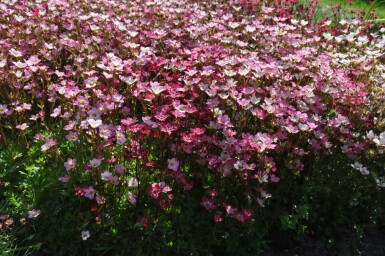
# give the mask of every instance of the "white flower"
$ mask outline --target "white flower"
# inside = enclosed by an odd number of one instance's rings
[[[129,187],[132,187],[137,188],[139,184],[138,180],[134,177],[133,177],[129,179],[127,183]]]
[[[357,162],[355,162],[355,163],[351,165],[354,169],[358,170],[363,167],[363,165]]]
[[[385,182],[382,180],[378,179],[374,180],[376,181],[377,186],[384,188],[385,186]]]
[[[164,86],[162,86],[157,82],[150,82],[151,89],[154,93],[154,94],[158,95],[159,94],[165,90]]]
[[[101,179],[104,180],[110,180],[112,177],[112,173],[106,170],[106,172],[105,170],[102,174],[101,172]]]
[[[251,33],[255,31],[256,29],[256,27],[248,25],[245,27],[246,32]]]
[[[9,53],[15,57],[22,57],[23,56],[21,52],[14,49],[10,49],[9,52]]]
[[[364,175],[369,175],[370,173],[368,169],[361,164],[357,162],[356,162],[352,165],[351,165],[354,169],[358,170]]]
[[[296,25],[300,22],[299,21],[295,19],[291,19],[290,21],[292,25]]]
[[[7,63],[7,61],[8,60],[4,59],[0,61],[0,68],[4,67]]]
[[[98,119],[99,120],[92,119],[88,119],[87,122],[89,123],[92,128],[96,128],[100,126],[101,124],[102,126],[102,120]]]
[[[228,26],[229,24],[229,28],[230,27],[233,29],[237,28],[240,24],[236,22],[229,22]]]
[[[377,137],[373,139],[373,142],[377,144],[377,146],[385,147],[385,132],[382,133]]]
[[[323,33],[323,37],[328,41],[331,41],[333,38],[333,36],[329,33]]]
[[[90,159],[90,164],[92,168],[96,168],[97,167],[101,164],[101,160],[95,158],[91,160]]]
[[[82,240],[86,240],[91,236],[89,231],[87,229],[86,231],[82,231],[81,234]]]
[[[377,137],[371,129],[368,133],[367,131],[366,137],[367,139],[373,141]]]
[[[361,167],[363,168],[360,168],[360,172],[364,175],[369,175],[370,174],[369,170],[365,167]]]
[[[302,20],[300,22],[301,26],[306,26],[308,23],[308,21]]]
[[[136,37],[134,36],[138,35],[139,32],[135,31],[127,31],[128,33],[131,37]]]

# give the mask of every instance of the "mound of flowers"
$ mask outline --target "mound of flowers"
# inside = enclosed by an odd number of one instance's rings
[[[52,161],[60,162],[56,175],[69,195],[90,206],[94,223],[105,223],[116,208],[123,209],[144,228],[157,224],[156,211],[165,212],[178,208],[178,204],[190,197],[214,222],[233,221],[247,224],[254,221],[255,213],[262,210],[274,194],[269,193],[269,185],[279,186],[282,173],[297,173],[312,167],[309,160],[325,159],[343,155],[351,162],[343,163],[367,176],[380,187],[385,186],[382,170],[370,170],[364,166],[374,159],[380,161],[385,145],[383,110],[384,84],[384,29],[372,30],[373,24],[355,20],[311,22],[312,8],[307,16],[297,10],[300,5],[294,1],[277,1],[273,3],[254,1],[223,1],[161,0],[151,1],[38,0],[34,1],[1,1],[0,32],[0,141],[5,146],[18,141],[29,147],[35,145],[39,154],[46,158],[47,165]],[[78,239],[92,239],[93,235],[84,224]],[[37,219],[45,213],[31,206],[29,214]]]

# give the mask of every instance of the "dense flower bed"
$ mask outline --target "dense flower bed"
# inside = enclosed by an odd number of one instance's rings
[[[85,240],[94,238],[89,222],[114,226],[109,221],[118,208],[145,229],[162,221],[159,216],[175,211],[189,197],[217,223],[233,219],[241,223],[255,222],[255,213],[263,210],[272,195],[268,188],[273,182],[279,184],[281,175],[289,173],[295,175],[313,167],[312,161],[340,156],[347,157],[344,165],[369,177],[374,186],[384,187],[383,166],[379,168],[385,142],[383,107],[385,80],[383,28],[371,31],[373,25],[357,20],[324,20],[316,24],[312,22],[313,8],[306,9],[295,1],[279,1],[267,4],[256,1],[149,1],[38,0],[32,1],[1,1],[0,34],[0,132],[2,145],[10,145],[16,141],[33,149],[35,156],[42,156],[48,168],[56,168],[52,178],[60,179],[60,185],[67,193],[66,198],[75,197],[89,208],[90,215],[83,220],[78,237]],[[27,218],[39,218],[45,214],[31,199]],[[8,226],[9,216],[3,218],[2,225]]]

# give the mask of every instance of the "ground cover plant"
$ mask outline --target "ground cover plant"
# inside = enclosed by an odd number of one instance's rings
[[[352,17],[354,17],[354,12],[361,12],[365,14],[365,20],[375,20],[378,22],[384,22],[385,14],[385,2],[382,0],[371,1],[367,0],[352,0],[348,1],[340,0],[322,0],[318,2],[318,7],[325,10],[329,9],[328,7],[336,8],[339,9],[339,13],[344,16],[345,15]]]
[[[302,234],[324,236],[332,247],[341,235],[347,232],[359,235],[369,226],[383,227],[385,177],[384,170],[385,124],[383,107],[385,86],[384,62],[385,28],[362,19],[342,20],[335,15],[316,23],[313,18],[318,2],[303,5],[295,1],[119,1],[67,0],[5,1],[0,2],[0,163],[1,195],[0,214],[1,248],[10,255],[161,255],[173,253],[179,255],[244,255],[256,253],[275,237],[296,238]]]

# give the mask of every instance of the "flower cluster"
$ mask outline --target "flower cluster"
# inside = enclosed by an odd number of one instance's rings
[[[353,167],[368,176],[369,171],[355,160],[373,145],[385,147],[385,132],[376,135],[365,130],[385,121],[381,107],[385,94],[384,31],[369,33],[367,25],[358,20],[344,21],[332,25],[327,19],[314,25],[309,17],[296,17],[285,4],[274,6],[254,5],[249,1],[188,1],[160,0],[152,1],[41,0],[37,1],[1,1],[2,16],[0,46],[0,78],[4,94],[0,95],[0,132],[2,141],[6,143],[6,126],[10,124],[20,134],[35,133],[44,154],[59,154],[63,160],[61,182],[73,184],[76,195],[101,204],[108,200],[126,195],[131,208],[141,200],[157,199],[157,205],[163,209],[169,206],[174,195],[170,191],[189,191],[197,186],[202,191],[207,183],[216,190],[217,200],[203,196],[200,203],[206,211],[219,208],[229,188],[237,188],[245,198],[254,198],[249,207],[263,206],[268,196],[265,190],[270,182],[279,182],[280,172],[291,170],[300,171],[306,168],[304,159],[308,156],[343,154],[351,159]],[[227,214],[242,223],[252,218],[253,213],[247,208],[237,209],[230,205],[240,198],[234,196],[225,207]],[[65,143],[75,149],[65,155],[56,147]],[[146,214],[138,220],[147,228],[150,221]],[[222,213],[218,211],[213,217],[216,222],[223,221]],[[81,236],[85,241],[90,235],[85,230]],[[375,177],[381,185],[381,177]]]

